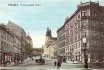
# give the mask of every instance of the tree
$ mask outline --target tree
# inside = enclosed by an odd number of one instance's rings
[[[27,55],[31,55],[33,53],[33,49],[31,45],[29,44],[31,43],[26,43],[26,53]]]

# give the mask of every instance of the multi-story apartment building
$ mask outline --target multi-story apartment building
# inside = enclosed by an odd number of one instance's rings
[[[47,58],[52,58],[50,57],[54,58],[53,54],[54,56],[54,49],[52,48],[57,47],[55,41],[58,39],[56,37],[52,37],[51,35],[51,31],[48,27],[46,33],[46,39],[44,47],[43,45],[44,53],[43,51],[43,56]]]
[[[15,57],[17,60],[17,58],[21,53],[21,40],[19,36],[17,36],[14,32],[13,34],[14,38],[13,49],[14,54],[13,57]]]
[[[84,47],[83,46],[82,38],[86,35],[87,41],[87,48],[86,46],[87,50],[88,60],[90,62],[94,62],[98,60],[102,60],[104,58],[104,54],[100,54],[103,53],[104,53],[103,49],[104,51],[104,6],[100,6],[99,3],[100,2],[90,2],[92,1],[83,3],[81,1],[80,5],[78,5],[77,9],[73,15],[69,18],[66,20],[65,25],[66,40],[65,47],[66,51],[64,52],[67,54],[67,58],[71,60],[73,58],[77,61],[83,61],[83,56],[84,58],[83,53],[84,55],[83,51]]]
[[[57,53],[58,59],[63,60],[63,59],[65,56],[65,25],[62,26],[62,27],[57,30],[57,44],[58,48],[57,49]]]
[[[26,34],[23,28],[14,23],[10,21],[8,21],[8,23],[6,25],[7,29],[8,28],[12,31],[18,36],[20,37],[21,41],[21,54],[23,57],[24,59],[25,57],[25,51],[26,39],[25,38]]]
[[[9,29],[8,30],[4,24],[0,24],[0,64],[4,63],[6,60],[9,60],[10,62],[13,61],[13,37],[12,33]]]

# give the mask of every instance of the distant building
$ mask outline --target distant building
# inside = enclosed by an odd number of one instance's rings
[[[29,34],[29,33],[24,37],[26,37],[26,41],[31,45],[32,48],[33,46],[33,44],[32,39]]]
[[[83,61],[84,55],[83,50],[84,52],[83,42],[82,44],[82,39],[86,33],[87,41],[87,48],[88,62],[96,62],[98,60],[102,60],[104,58],[104,54],[100,54],[103,53],[104,53],[104,6],[100,6],[99,3],[100,2],[90,2],[92,1],[83,3],[81,2],[74,14],[69,18],[65,21],[65,36],[68,38],[65,38],[66,42],[65,43],[65,52],[67,56],[68,61],[69,60],[72,60],[73,57],[75,60],[76,61]]]
[[[51,44],[54,43],[57,39],[56,37],[52,37],[52,35],[51,35],[51,30],[48,27],[46,32],[46,41],[45,41],[45,45],[43,46],[44,52],[43,55],[44,57],[51,58],[51,53],[52,53],[52,57],[54,58],[53,54],[54,54],[54,51],[53,52],[51,51],[51,48],[55,47],[55,46],[53,46]],[[56,43],[54,45],[55,45]],[[57,46],[56,47],[57,47]],[[53,50],[54,50],[54,49]]]
[[[43,49],[41,48],[34,48],[33,55],[36,56],[42,56],[42,53]]]
[[[53,59],[53,58],[57,58],[57,40],[50,44],[49,48],[48,46],[49,49],[49,57]]]

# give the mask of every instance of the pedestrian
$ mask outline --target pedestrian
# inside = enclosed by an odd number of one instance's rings
[[[4,65],[6,68],[7,64],[7,59],[5,59],[4,61]]]
[[[20,57],[18,55],[17,59],[17,63],[19,66],[20,62]]]
[[[60,70],[61,64],[61,62],[59,60],[57,63],[57,69]]]
[[[74,64],[74,57],[72,60]]]
[[[21,65],[23,62],[23,57],[21,55]]]
[[[14,57],[14,65],[16,65],[16,57]]]
[[[34,61],[33,57],[32,56],[32,61]]]
[[[57,66],[57,62],[55,60],[54,65],[55,68]]]

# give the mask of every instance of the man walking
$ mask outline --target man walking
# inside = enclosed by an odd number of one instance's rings
[[[57,63],[57,69],[60,70],[61,64],[61,62],[59,60]]]
[[[57,62],[55,60],[54,65],[54,69],[57,65]]]

